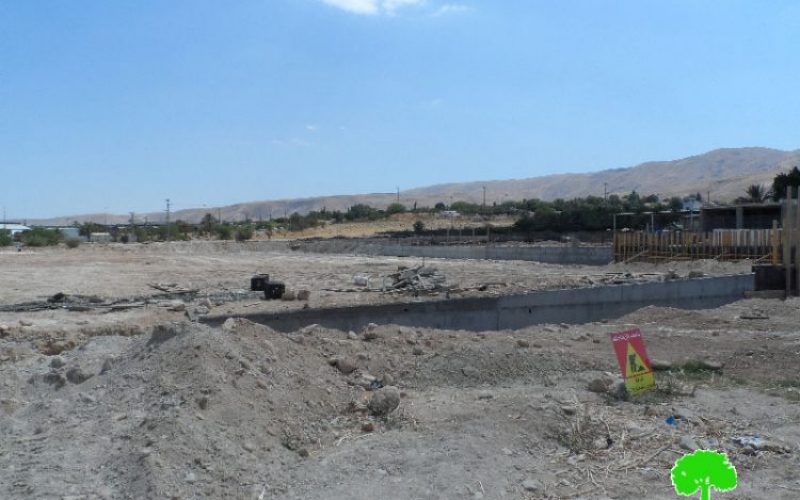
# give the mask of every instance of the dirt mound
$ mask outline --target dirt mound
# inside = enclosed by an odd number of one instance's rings
[[[47,498],[65,495],[92,495],[103,498],[246,497],[257,496],[266,483],[279,488],[287,480],[277,468],[296,462],[337,437],[331,428],[353,426],[346,418],[336,419],[360,391],[347,384],[314,345],[272,331],[242,320],[229,323],[224,331],[185,323],[157,326],[150,335],[128,338],[116,336],[94,338],[78,349],[53,357],[42,357],[28,366],[29,383],[22,385],[2,419],[3,436],[15,445],[11,453],[1,457],[0,483],[11,485],[10,496]],[[244,478],[263,478],[264,484],[247,484]]]

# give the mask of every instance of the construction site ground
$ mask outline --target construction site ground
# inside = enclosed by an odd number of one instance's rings
[[[674,460],[696,447],[725,451],[739,473],[738,489],[714,498],[800,498],[800,300],[747,299],[715,309],[689,311],[651,306],[615,320],[580,325],[546,324],[513,331],[467,332],[375,324],[355,333],[310,326],[286,334],[236,317],[252,312],[508,294],[531,291],[747,272],[749,264],[706,261],[590,267],[514,262],[426,260],[446,281],[428,290],[388,289],[385,281],[401,267],[417,269],[421,259],[253,252],[235,244],[175,243],[0,251],[0,499],[218,498],[267,499],[376,499],[678,498],[669,479]],[[640,327],[650,356],[659,362],[656,391],[627,399],[617,389],[619,370],[608,333]],[[250,276],[260,271],[285,282],[291,292],[308,291],[308,300],[265,301],[248,289]],[[189,321],[208,313],[231,316],[220,329]],[[368,276],[368,285],[358,285],[356,276]]]

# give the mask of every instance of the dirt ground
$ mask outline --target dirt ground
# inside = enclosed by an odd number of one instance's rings
[[[353,333],[310,326],[287,335],[236,317],[243,312],[434,298],[354,290],[353,275],[368,272],[376,276],[419,263],[419,259],[247,252],[233,245],[171,245],[93,247],[0,254],[0,442],[0,498],[84,499],[197,498],[288,499],[391,499],[678,498],[669,482],[673,461],[694,447],[726,451],[739,474],[739,489],[713,498],[800,498],[800,327],[800,300],[749,299],[712,310],[689,311],[650,307],[612,321],[578,325],[540,325],[514,331],[471,332],[374,325]],[[604,284],[608,280],[660,280],[694,273],[727,274],[747,270],[749,265],[708,262],[596,267],[557,266],[520,262],[427,260],[448,278],[458,296]],[[641,327],[650,356],[669,368],[656,373],[657,391],[623,399],[615,389],[618,369],[608,333]],[[253,272],[269,272],[310,293],[309,301],[265,302],[245,290]],[[232,315],[221,329],[188,322],[186,312],[200,308]],[[47,302],[57,291],[83,299],[79,302]]]

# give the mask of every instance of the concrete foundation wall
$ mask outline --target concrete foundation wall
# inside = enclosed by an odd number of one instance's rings
[[[342,330],[359,330],[369,323],[387,324],[457,330],[484,331],[521,328],[529,325],[545,323],[583,323],[616,318],[650,305],[691,309],[713,308],[744,298],[745,293],[754,290],[754,275],[749,274],[731,276],[641,284],[547,291],[502,297],[462,299],[411,303],[294,311],[280,314],[255,314],[243,316],[253,321],[265,324],[279,331],[293,331],[313,323]],[[219,325],[227,316],[210,316],[203,319],[206,324]]]
[[[350,253],[368,255],[460,259],[519,260],[559,264],[605,265],[613,261],[613,252],[610,246],[585,247],[561,246],[508,246],[491,244],[487,245],[412,245],[393,242],[373,242],[366,240],[328,240],[324,241],[297,242],[297,250],[320,253]]]

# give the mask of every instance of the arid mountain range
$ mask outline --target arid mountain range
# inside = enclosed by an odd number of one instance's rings
[[[605,189],[611,194],[625,194],[635,190],[643,195],[656,194],[662,197],[683,196],[698,192],[716,202],[727,202],[743,195],[746,188],[752,184],[769,185],[776,174],[800,164],[800,150],[788,151],[754,147],[721,149],[679,160],[648,162],[633,167],[613,169],[589,173],[569,173],[520,179],[451,183],[418,188],[400,192],[400,202],[407,206],[432,206],[439,202],[447,204],[454,201],[482,202],[485,185],[487,205],[504,201],[537,198],[547,200],[562,198],[566,199],[591,195],[603,196]],[[277,217],[295,212],[304,213],[313,210],[343,210],[360,202],[380,209],[397,200],[395,193],[374,193],[246,202],[217,208],[202,208],[181,210],[172,214],[173,220],[196,222],[209,212],[228,221]],[[67,225],[75,221],[93,221],[101,223],[126,223],[129,215],[97,214],[82,214],[32,221],[28,223],[50,225]],[[136,215],[136,221],[162,222],[165,214],[161,211]]]

